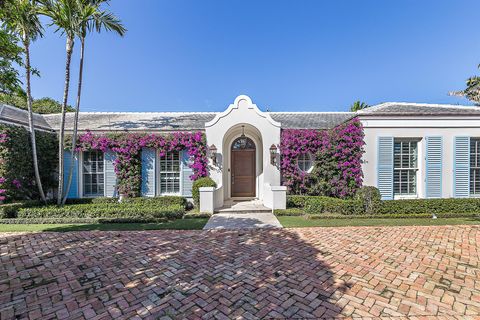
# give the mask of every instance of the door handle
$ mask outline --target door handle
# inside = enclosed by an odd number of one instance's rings
[[[232,185],[233,183],[234,185],[235,177],[232,173],[231,177],[232,181]]]

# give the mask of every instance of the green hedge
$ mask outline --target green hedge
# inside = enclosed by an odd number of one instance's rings
[[[429,216],[435,214],[440,217],[439,214],[447,215],[458,217],[462,215],[471,216],[470,214],[480,214],[480,198],[473,198],[461,199],[457,198],[435,199],[415,199],[393,200],[380,201],[378,204],[365,206],[365,201],[358,199],[344,199],[316,196],[287,196],[287,212],[278,211],[278,215],[290,215],[288,210],[297,209],[303,209],[305,213],[311,215],[326,214],[349,215],[392,215],[390,216],[414,214]]]
[[[17,215],[18,210],[24,205],[21,203],[8,203],[10,204],[6,204],[0,205],[0,219],[15,218]]]
[[[305,204],[308,199],[315,198],[315,196],[311,196],[295,195],[288,195],[287,198],[287,208],[304,208],[305,206]]]
[[[17,218],[151,218],[156,219],[160,218],[175,219],[181,218],[185,212],[185,207],[180,205],[160,206],[152,206],[130,203],[120,203],[110,204],[76,204],[61,206],[53,206],[22,208],[18,211]]]
[[[146,197],[124,198],[121,204],[140,204],[145,205],[166,206],[175,205],[186,206],[187,202],[186,198],[179,196],[160,196],[156,197]],[[119,199],[111,197],[100,197],[96,198],[67,199],[67,204],[119,204]]]
[[[286,209],[276,209],[274,210],[274,214],[277,216],[301,216],[306,214],[302,208],[288,208]]]
[[[445,199],[433,199],[389,200],[382,201],[378,209],[377,213],[382,214],[419,214],[424,213],[428,214],[451,213],[480,213],[480,198],[447,198]]]
[[[336,198],[324,197],[312,197],[306,200],[304,209],[306,213],[311,215],[328,213],[331,214],[356,215],[360,215],[365,213],[362,202],[358,200],[345,200]]]

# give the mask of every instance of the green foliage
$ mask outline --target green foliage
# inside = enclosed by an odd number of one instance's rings
[[[449,92],[449,95],[454,96],[459,96],[464,97],[473,102],[477,105],[480,105],[480,77],[478,76],[472,76],[466,80],[466,87],[464,90],[460,91]],[[480,70],[480,65],[478,67]]]
[[[183,219],[189,219],[206,218],[210,218],[212,215],[209,213],[203,213],[193,212],[189,212],[184,215]]]
[[[362,202],[363,208],[366,214],[373,214],[378,211],[381,204],[381,196],[380,192],[376,187],[370,186],[364,186],[357,190],[355,195],[355,199]]]
[[[332,214],[355,215],[364,214],[363,207],[361,201],[355,200],[346,200],[335,198],[318,196],[320,197],[312,197],[306,201],[305,206],[305,213],[312,215],[323,214],[327,213]]]
[[[209,177],[203,177],[198,179],[193,182],[192,191],[192,195],[194,202],[195,206],[199,206],[200,200],[200,195],[199,188],[204,187],[217,187],[217,184]]]
[[[11,94],[21,89],[21,82],[19,73],[15,66],[16,65],[23,65],[22,57],[23,49],[18,45],[19,39],[15,34],[7,30],[3,24],[0,28],[0,93]]]
[[[146,197],[124,198],[120,204],[126,204],[131,203],[137,205],[159,206],[162,207],[173,205],[176,205],[184,207],[188,204],[186,198],[179,196],[159,196],[157,197]],[[67,199],[67,204],[119,204],[119,198],[107,197],[98,197],[96,198],[89,198]]]
[[[17,215],[18,210],[24,205],[21,203],[8,203],[10,204],[6,204],[0,205],[0,219],[15,218]]]
[[[308,199],[316,197],[314,196],[294,195],[288,195],[287,198],[287,208],[303,208],[305,207],[305,203]]]
[[[36,113],[45,114],[60,113],[62,107],[61,103],[51,98],[45,97],[38,99],[33,99],[32,106],[32,110]],[[20,108],[21,109],[27,110],[27,100],[25,92],[21,91],[17,91],[19,92],[10,94],[0,93],[0,103],[2,103]],[[67,112],[74,112],[75,110],[71,106],[67,106]]]
[[[299,208],[289,208],[285,209],[276,209],[274,210],[274,214],[277,216],[301,216],[305,215],[305,213],[303,209]]]
[[[364,109],[370,107],[369,105],[364,102],[358,101],[356,101],[351,105],[350,110],[352,112],[356,112]]]
[[[32,155],[31,149],[30,136],[27,130],[23,127],[0,124],[0,134],[2,137],[2,143],[0,143],[0,178],[6,180],[1,183],[1,189],[5,189],[6,200],[39,199],[38,190],[35,184]],[[57,139],[55,134],[38,131],[36,135],[39,167],[42,184],[45,190],[49,190],[55,186],[55,179],[54,174],[56,170],[57,148]]]
[[[72,204],[59,207],[55,205],[40,207],[21,208],[18,212],[18,218],[105,218],[140,218],[157,219],[161,218],[172,219],[177,219],[182,217],[185,212],[185,208],[179,205],[161,206],[130,203],[102,204],[95,204]]]
[[[309,176],[307,188],[309,194],[313,195],[332,196],[334,195],[334,190],[332,187],[332,181],[337,181],[339,176],[338,161],[334,155],[336,152],[336,146],[333,144],[329,144],[317,152],[315,159],[313,170]]]
[[[448,198],[444,199],[417,199],[395,200],[390,200],[382,201],[378,211],[379,214],[430,214],[428,215],[447,213],[475,213],[480,214],[480,198],[474,198],[463,199],[458,198]]]

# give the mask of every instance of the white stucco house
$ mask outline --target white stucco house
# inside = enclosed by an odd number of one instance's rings
[[[268,208],[284,208],[287,190],[282,184],[281,171],[278,164],[281,156],[276,148],[280,143],[281,131],[285,129],[331,129],[355,117],[363,123],[365,138],[365,150],[362,167],[364,176],[364,184],[378,187],[384,199],[421,198],[475,197],[480,195],[480,108],[471,106],[406,103],[383,103],[358,112],[268,112],[253,103],[249,96],[241,95],[221,113],[195,112],[80,112],[79,131],[89,130],[95,133],[110,132],[144,132],[161,134],[176,131],[204,131],[209,149],[209,174],[219,187],[202,190],[202,200],[205,211],[212,211],[223,206],[225,202],[233,200],[255,199]],[[155,196],[175,194],[191,197],[191,184],[186,156],[182,151],[162,156],[154,152],[141,158],[149,162],[142,171],[142,190],[148,190],[144,196]],[[68,195],[73,198],[84,197],[115,196],[115,175],[112,168],[113,156],[96,151],[79,154],[74,175],[74,184]],[[0,111],[0,122],[18,125],[27,125],[26,111],[2,104]],[[61,116],[57,114],[38,115],[34,116],[38,130],[58,131]],[[314,158],[307,156],[297,160],[302,171],[310,171]],[[73,131],[73,114],[67,114],[66,131]]]

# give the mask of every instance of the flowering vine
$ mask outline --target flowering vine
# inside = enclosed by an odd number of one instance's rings
[[[100,150],[104,152],[110,149],[115,152],[117,156],[114,162],[114,167],[118,180],[117,186],[119,194],[129,197],[137,196],[140,194],[141,182],[141,152],[142,148],[152,148],[158,150],[161,157],[169,152],[186,150],[190,158],[189,165],[193,172],[189,179],[194,180],[208,175],[208,168],[207,151],[205,137],[202,132],[176,132],[166,135],[129,133],[119,134],[103,134],[97,135],[89,131],[79,136],[76,151]]]
[[[290,193],[299,194],[325,195],[343,198],[353,196],[355,192],[361,185],[363,181],[363,174],[361,168],[361,160],[363,152],[363,129],[360,121],[356,118],[331,130],[299,129],[282,130],[280,147],[281,157],[281,167],[283,182],[289,189]],[[301,171],[296,163],[299,155],[306,153],[314,155],[315,159],[315,167],[311,173]]]

